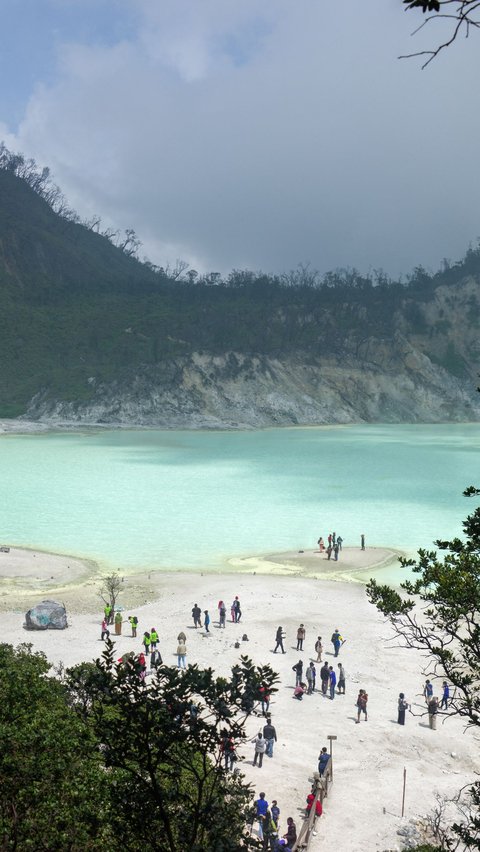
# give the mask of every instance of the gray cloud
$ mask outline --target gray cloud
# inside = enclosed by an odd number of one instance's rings
[[[71,203],[83,216],[96,212],[118,228],[135,227],[151,260],[163,264],[182,256],[198,269],[228,270],[240,266],[279,272],[306,261],[322,271],[340,266],[381,267],[395,276],[421,263],[436,268],[443,256],[457,258],[480,232],[480,180],[477,168],[480,115],[475,87],[464,82],[477,79],[480,61],[476,36],[449,49],[423,73],[417,60],[398,61],[398,54],[431,45],[438,37],[432,27],[409,39],[417,18],[403,14],[400,3],[372,0],[367,6],[352,0],[339,4],[284,0],[234,2],[230,0],[165,0],[161,3],[137,0],[138,29],[118,44],[63,44],[55,84],[36,86],[17,132],[6,136],[9,143],[50,166]]]

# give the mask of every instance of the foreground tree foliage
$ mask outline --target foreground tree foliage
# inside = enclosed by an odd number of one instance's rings
[[[112,643],[108,643],[102,659],[70,669],[63,680],[51,675],[51,668],[43,654],[32,653],[29,646],[0,645],[0,850],[39,850],[43,852],[83,852],[87,850],[158,850],[175,852],[229,852],[259,848],[259,841],[249,835],[253,792],[239,772],[225,772],[219,745],[226,731],[238,746],[245,737],[245,722],[264,682],[272,692],[279,677],[268,667],[256,667],[244,656],[228,678],[216,677],[212,670],[191,666],[183,673],[165,666],[145,685],[140,666],[132,655],[117,663]]]
[[[10,645],[0,645],[0,850],[11,850],[89,850],[110,847],[113,836],[109,827],[109,805],[101,754],[97,747],[92,729],[68,706],[65,686],[56,679],[48,676],[50,665],[42,654],[33,654],[27,644],[15,650]]]
[[[123,848],[129,850],[144,848],[174,852],[222,852],[258,847],[258,842],[247,834],[247,826],[251,821],[252,791],[239,773],[226,773],[222,765],[220,745],[223,732],[227,731],[237,746],[245,737],[244,725],[263,682],[272,690],[278,678],[269,666],[257,668],[244,656],[228,678],[216,677],[212,669],[202,670],[192,665],[183,673],[174,668],[162,667],[147,684],[142,680],[140,667],[132,657],[116,663],[112,644],[108,642],[104,656],[93,665],[81,665],[68,673],[68,685],[72,701],[81,719],[92,725],[96,737],[101,746],[110,781],[112,827],[116,837],[121,836]]]
[[[372,579],[367,586],[367,596],[390,621],[404,647],[420,649],[429,658],[425,674],[434,678],[447,679],[452,688],[448,715],[458,715],[464,718],[468,726],[480,727],[480,510],[478,506],[463,524],[465,539],[437,540],[435,544],[443,554],[443,559],[435,551],[420,550],[418,561],[401,559],[403,566],[410,566],[418,578],[401,583],[403,594]],[[457,839],[441,849],[480,849],[480,782],[476,782],[471,789],[471,811],[465,822],[454,826]],[[470,487],[464,492],[465,496],[478,496],[480,492],[478,488]],[[456,842],[465,844],[457,847]]]

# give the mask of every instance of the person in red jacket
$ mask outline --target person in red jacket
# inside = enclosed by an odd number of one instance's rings
[[[312,791],[307,797],[306,816],[309,815],[315,799],[315,795]],[[316,817],[320,817],[323,813],[322,802],[318,799],[315,805],[315,811]]]

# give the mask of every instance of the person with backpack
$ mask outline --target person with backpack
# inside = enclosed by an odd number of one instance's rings
[[[334,653],[335,657],[338,657],[339,651],[344,641],[337,627],[331,636],[331,641],[334,647]]]
[[[142,643],[144,645],[145,651],[145,656],[148,656],[150,649],[151,642],[150,633],[147,631],[145,631],[143,636]]]
[[[296,677],[296,681],[295,685],[297,686],[301,683],[303,676],[303,662],[304,661],[300,660],[293,666],[292,665],[292,669],[295,673]]]
[[[130,624],[132,633],[132,638],[136,638],[137,636],[137,632],[138,620],[137,616],[129,616],[128,620]]]
[[[105,619],[108,626],[111,622],[110,618],[111,620],[112,612],[113,612],[111,604],[107,603],[104,608],[104,613]]]

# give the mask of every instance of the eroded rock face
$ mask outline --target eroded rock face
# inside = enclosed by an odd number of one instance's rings
[[[56,629],[61,630],[67,628],[67,617],[65,607],[57,602],[49,600],[45,600],[35,606],[26,613],[25,628],[28,630],[37,630]]]

